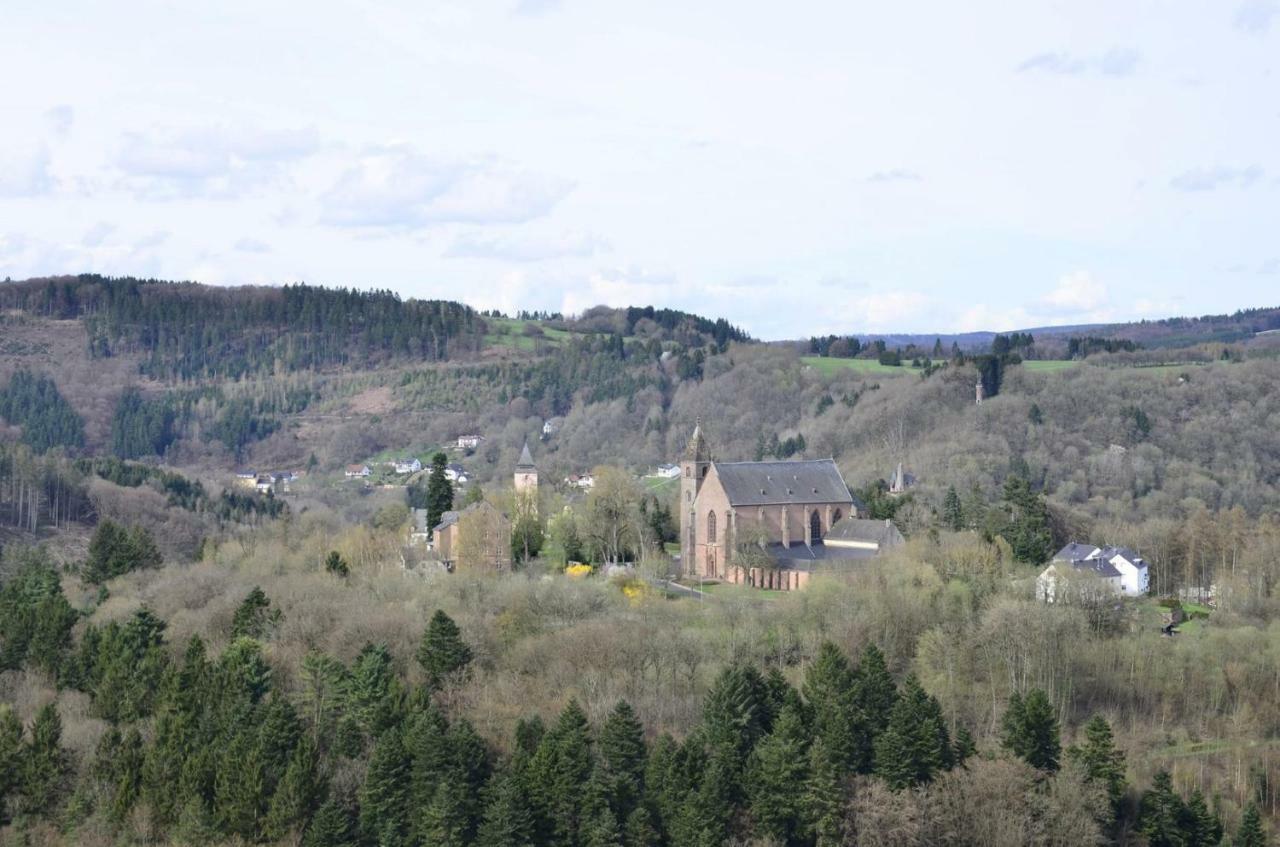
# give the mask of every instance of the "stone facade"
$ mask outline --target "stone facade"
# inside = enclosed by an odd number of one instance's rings
[[[680,461],[681,483],[680,501],[682,568],[687,575],[787,589],[802,587],[809,573],[754,567],[737,567],[733,556],[739,540],[766,544],[820,544],[830,527],[844,517],[857,514],[851,495],[831,462],[762,462],[719,465],[713,460],[699,421]]]

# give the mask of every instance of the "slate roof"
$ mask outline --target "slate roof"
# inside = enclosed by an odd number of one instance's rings
[[[802,461],[714,463],[719,480],[731,505],[738,507],[784,504],[853,503],[853,498],[832,459]]]
[[[784,547],[779,541],[766,545],[765,550],[782,568],[796,570],[812,570],[828,563],[833,565],[845,562],[874,559],[878,551],[867,548],[856,548],[829,546],[823,544],[807,545],[801,542]]]
[[[457,523],[461,512],[449,510],[443,513],[441,517],[441,521],[433,528],[433,531],[441,531]]]
[[[1052,564],[1060,565],[1067,564],[1076,571],[1091,571],[1101,577],[1110,578],[1120,578],[1120,573],[1110,562],[1100,559],[1088,559],[1065,562],[1056,561]]]
[[[888,520],[861,519],[853,517],[845,517],[835,523],[827,533],[824,540],[835,542],[849,542],[876,543],[880,549],[896,546],[903,543],[904,539],[899,530]]]
[[[1093,545],[1079,543],[1073,541],[1065,546],[1053,556],[1053,561],[1058,562],[1071,562],[1084,560],[1092,556],[1098,548]]]
[[[1145,560],[1133,550],[1131,548],[1108,546],[1102,549],[1097,557],[1109,561],[1118,555],[1134,565],[1140,567],[1146,565]]]
[[[517,470],[535,470],[534,462],[526,440],[524,444],[516,466]]]

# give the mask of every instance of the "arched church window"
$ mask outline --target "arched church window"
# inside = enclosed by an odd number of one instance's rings
[[[709,470],[709,466],[703,466],[702,470],[702,474],[701,474],[704,479],[707,475]]]
[[[709,512],[707,520],[707,531],[708,543],[716,543],[717,535],[716,514],[713,512]]]
[[[841,510],[837,508],[834,511],[832,517],[832,524],[838,523],[842,519],[843,515]]]
[[[821,539],[822,535],[821,518],[816,508],[810,515],[810,535],[811,541],[815,543]]]
[[[687,478],[692,476],[692,470],[690,466],[686,466],[684,470],[684,474]]]

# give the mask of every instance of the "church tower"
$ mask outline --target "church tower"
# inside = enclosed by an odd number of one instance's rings
[[[681,487],[679,508],[681,532],[681,567],[687,575],[695,572],[696,532],[696,520],[695,503],[703,481],[710,467],[711,454],[698,419],[680,461]]]
[[[535,465],[526,439],[516,466],[514,476],[514,489],[517,497],[526,498],[536,502],[538,483],[538,473]]]

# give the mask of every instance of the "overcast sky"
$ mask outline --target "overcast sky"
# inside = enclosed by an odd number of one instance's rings
[[[234,284],[295,282],[390,288],[406,296],[456,298],[481,308],[579,310],[598,303],[672,306],[729,318],[764,339],[852,331],[959,331],[1217,312],[1280,302],[1280,0],[1071,0],[1067,2],[616,2],[612,0],[312,0],[308,3],[4,0],[0,38],[0,278],[91,271]]]

